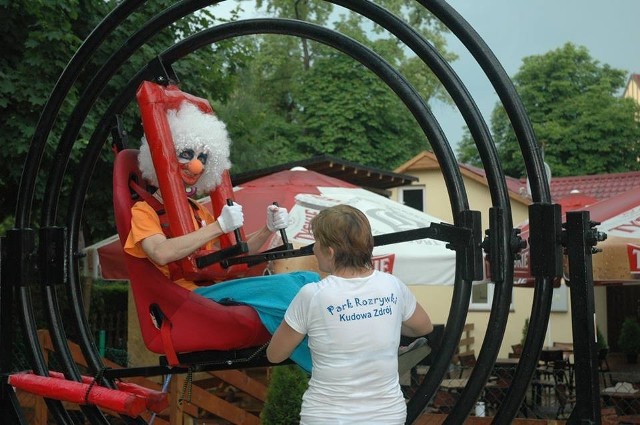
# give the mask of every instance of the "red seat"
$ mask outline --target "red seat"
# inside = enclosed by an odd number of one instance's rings
[[[150,261],[125,254],[132,289],[144,342],[148,349],[158,354],[166,354],[160,330],[154,325],[150,311],[156,305],[172,323],[171,336],[174,350],[178,353],[209,350],[230,350],[260,346],[269,340],[270,336],[255,310],[247,306],[225,306],[200,296],[179,286],[161,273]],[[134,203],[128,181],[133,178],[142,185],[143,181],[138,170],[137,159],[137,150],[125,149],[117,154],[114,164],[113,185],[113,193],[115,220],[121,243],[125,242],[131,226],[131,208]]]

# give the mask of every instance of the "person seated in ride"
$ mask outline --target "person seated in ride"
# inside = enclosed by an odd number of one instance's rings
[[[170,238],[165,235],[158,213],[148,202],[140,200],[132,208],[131,229],[124,246],[124,252],[139,258],[147,258],[166,275],[170,277],[169,264],[186,257],[203,247],[209,250],[219,249],[218,237],[241,227],[244,221],[243,207],[235,203],[223,207],[219,216],[215,218],[204,205],[193,201],[192,216],[196,230],[184,235]],[[223,172],[231,167],[229,156],[231,142],[224,123],[212,114],[205,114],[190,102],[183,102],[179,110],[168,110],[167,115],[185,189],[185,194],[191,197],[209,192],[221,183]],[[175,280],[176,284],[218,302],[222,300],[247,304],[256,309],[265,327],[272,333],[282,320],[287,307],[302,286],[319,280],[319,273],[302,271],[283,274],[236,279],[214,284],[216,282],[195,282],[182,279]],[[270,204],[266,209],[266,224],[246,238],[250,253],[256,253],[273,233],[287,227],[289,219],[287,209]],[[139,167],[144,179],[155,187],[159,186],[148,143],[143,136],[138,158]],[[301,344],[300,351],[291,357],[309,372],[312,367],[306,344]],[[152,196],[163,203],[162,193],[158,189]]]
[[[210,250],[219,248],[218,239],[222,234],[228,233],[242,226],[244,221],[243,206],[236,204],[224,206],[219,217],[214,218],[207,208],[199,203],[191,203],[195,208],[193,218],[196,230],[188,234],[167,239],[157,213],[150,204],[144,201],[135,203],[132,209],[132,227],[124,248],[126,252],[140,258],[148,258],[169,277],[168,264],[188,256],[203,246]],[[212,114],[206,114],[190,103],[184,102],[179,111],[169,110],[167,116],[172,133],[177,156],[180,166],[180,174],[185,186],[186,195],[192,197],[208,193],[221,183],[223,172],[231,166],[229,158],[230,141],[225,124]],[[247,238],[249,253],[257,253],[260,248],[275,231],[286,228],[288,223],[288,211],[284,208],[268,205],[265,225]],[[152,160],[149,146],[144,136],[139,155],[139,165],[143,178],[155,187],[159,187],[158,181]],[[184,287],[191,290],[201,286],[182,279],[175,282]],[[153,195],[159,202],[163,202],[162,195],[158,189]]]

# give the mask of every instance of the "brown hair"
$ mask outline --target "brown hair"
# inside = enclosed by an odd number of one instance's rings
[[[337,269],[348,268],[372,268],[372,253],[374,244],[370,224],[366,216],[359,210],[353,207],[341,204],[323,210],[311,220],[311,228],[315,239],[323,248],[331,247],[334,251],[334,265]]]

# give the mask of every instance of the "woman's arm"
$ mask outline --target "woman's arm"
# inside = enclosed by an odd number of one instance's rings
[[[415,311],[411,317],[402,323],[401,334],[410,337],[416,337],[423,336],[432,332],[433,330],[433,325],[429,316],[421,305],[417,302]]]
[[[283,320],[282,322],[274,334],[267,348],[267,357],[270,362],[275,363],[279,363],[287,359],[304,338],[305,335],[296,331]]]

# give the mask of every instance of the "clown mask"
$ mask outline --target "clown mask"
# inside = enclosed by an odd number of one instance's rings
[[[221,183],[223,171],[231,167],[229,156],[231,142],[228,135],[225,124],[214,115],[201,112],[196,106],[188,102],[183,102],[178,110],[168,110],[167,117],[172,135],[178,161],[180,165],[180,174],[185,186],[186,193],[190,196],[208,193]],[[157,176],[152,162],[150,150],[146,138],[143,137],[139,157],[139,165],[143,177],[152,184],[158,186]]]

